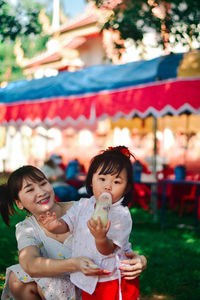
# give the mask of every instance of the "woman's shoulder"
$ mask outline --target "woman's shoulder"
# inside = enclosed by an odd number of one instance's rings
[[[20,222],[15,225],[16,227],[17,228],[31,226],[31,228],[34,224],[35,223],[34,218],[31,214],[30,216],[26,216],[26,218]]]

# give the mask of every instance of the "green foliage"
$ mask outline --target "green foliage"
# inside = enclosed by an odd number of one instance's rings
[[[13,40],[20,36],[33,34],[37,34],[41,33],[41,29],[42,29],[41,25],[38,21],[38,16],[40,10],[38,4],[31,7],[28,1],[29,5],[25,5],[22,1],[18,3],[17,7],[14,7],[8,4],[8,1],[0,0],[0,42],[4,41],[8,39]]]
[[[29,2],[23,0],[19,1],[17,7],[14,7],[8,4],[8,1],[0,0],[0,66],[1,64],[0,73],[0,82],[5,81],[13,81],[24,78],[23,71],[16,63],[16,59],[13,52],[14,50],[15,39],[20,36],[22,43],[22,48],[26,57],[31,58],[37,53],[45,49],[46,42],[47,42],[49,37],[43,35],[41,31],[42,29],[41,25],[38,20],[38,15],[41,8],[41,5],[34,1],[27,1]]]
[[[46,44],[49,38],[49,36],[40,34],[42,35],[39,35],[32,38],[31,39],[26,37],[22,37],[22,48],[24,52],[25,57],[30,58],[34,57],[36,53],[38,53],[46,49]]]
[[[3,41],[8,38],[12,40],[14,40],[15,39],[17,34],[21,31],[22,27],[20,23],[18,22],[17,21],[15,16],[14,13],[11,8],[7,3],[6,1],[2,0],[0,0],[0,41]]]
[[[0,82],[10,80],[14,81],[20,78],[21,79],[24,77],[22,71],[22,70],[16,63],[16,59],[13,52],[14,44],[13,42],[8,42],[10,43],[0,43],[0,66],[1,64],[0,73]]]
[[[0,73],[0,82],[5,81],[17,81],[15,80],[26,78],[23,74],[23,70],[18,66],[16,62],[16,58],[14,54],[14,48],[15,42],[13,41],[7,41],[3,43],[0,43],[0,66],[1,64]],[[31,40],[29,37],[25,36],[21,38],[22,48],[24,52],[25,57],[30,58],[34,57],[35,54],[45,49],[46,42],[47,42],[49,37],[48,36],[40,35],[35,35],[37,36],[32,36]]]
[[[15,224],[16,224],[24,219],[26,213],[19,211],[19,215],[14,216],[16,217],[11,218],[11,225],[10,227],[6,226],[2,220],[1,216],[0,219],[0,229],[1,233],[0,242],[1,240],[0,247],[1,251],[0,262],[0,292],[2,291],[5,278],[5,270],[7,266],[18,263],[18,258],[17,245],[15,237]]]
[[[113,9],[113,13],[108,21],[105,23],[103,28],[111,28],[120,32],[121,38],[125,40],[129,38],[133,40],[137,46],[141,44],[145,33],[153,30],[156,34],[157,40],[157,46],[165,47],[166,34],[169,34],[168,42],[172,47],[179,43],[185,46],[191,47],[191,42],[195,41],[200,44],[199,24],[200,18],[200,2],[197,0],[168,0],[167,2],[162,0],[149,1],[145,0],[125,0]],[[155,11],[161,5],[164,12],[163,17],[158,17]],[[101,7],[105,1],[101,0],[94,0],[97,6]]]

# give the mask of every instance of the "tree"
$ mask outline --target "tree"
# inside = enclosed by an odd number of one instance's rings
[[[17,37],[26,35],[27,36],[31,34],[37,34],[41,33],[41,25],[38,21],[38,17],[40,9],[38,4],[32,6],[25,6],[21,0],[16,7],[9,5],[8,1],[0,0],[0,42],[7,40],[15,40]]]
[[[115,2],[119,3],[113,8],[113,12],[104,25],[102,29],[107,29],[111,28],[114,30],[118,30],[122,39],[125,40],[129,38],[135,42],[136,46],[141,45],[145,34],[151,30],[155,31],[157,46],[161,46],[165,49],[169,45],[173,48],[178,43],[191,49],[194,42],[198,45],[200,45],[200,36],[199,32],[200,20],[200,0],[170,0],[166,1],[162,0],[132,0],[116,1],[92,0],[96,3],[97,7],[108,6],[108,7]]]
[[[13,52],[14,43],[12,42],[8,42],[10,43],[0,43],[0,66],[1,64],[0,73],[0,83],[5,81],[6,82],[11,80],[13,81],[24,77],[22,71],[22,70],[16,63],[16,59]]]
[[[17,6],[13,6],[8,3],[8,1],[0,0],[0,63],[1,67],[0,72],[0,82],[5,81],[11,81],[23,78],[23,74],[22,70],[16,63],[16,59],[13,52],[15,41],[17,37],[21,38],[22,42],[22,46],[25,54],[29,57],[34,56],[35,53],[44,49],[47,41],[49,37],[42,34],[42,26],[39,22],[38,18],[40,10],[42,7],[41,5],[31,0],[27,1],[23,0],[18,1]]]

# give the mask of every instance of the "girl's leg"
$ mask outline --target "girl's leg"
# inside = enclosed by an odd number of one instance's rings
[[[19,280],[15,274],[12,272],[10,273],[9,282],[9,287],[13,295],[15,300],[41,300],[45,299],[40,296],[39,293],[37,286],[38,285],[34,282],[25,283]]]

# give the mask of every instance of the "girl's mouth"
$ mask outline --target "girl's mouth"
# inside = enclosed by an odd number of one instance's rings
[[[38,202],[37,204],[43,204],[41,205],[46,204],[49,202],[50,197],[43,199]]]

